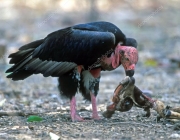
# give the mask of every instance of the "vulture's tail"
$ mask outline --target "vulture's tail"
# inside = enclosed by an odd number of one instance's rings
[[[32,55],[34,50],[44,42],[44,39],[41,40],[38,40],[30,43],[21,47],[18,52],[14,53],[9,56],[11,59],[9,63],[14,65],[6,71],[6,73],[10,73],[7,77],[7,78],[11,78],[13,80],[23,80],[33,74],[39,74],[39,73],[43,74],[44,77],[52,76],[53,77],[58,77],[73,69],[78,65],[72,62],[60,62],[48,60],[44,60],[44,61],[38,58],[33,57]]]
[[[43,43],[44,39],[40,39],[42,40],[38,40],[25,45],[20,48],[19,47],[19,51],[15,53],[9,55],[9,59],[10,57],[11,59],[9,63],[11,64],[15,64],[13,66],[6,71],[6,73],[12,73],[8,75],[7,78],[12,78],[12,80],[22,80],[28,77],[33,74],[33,71],[27,69],[26,65],[31,63],[31,62],[35,60],[35,58],[32,58],[32,53],[34,50],[36,48]],[[34,65],[35,67],[35,62]]]

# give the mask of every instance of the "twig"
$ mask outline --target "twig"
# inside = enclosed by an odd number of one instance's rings
[[[0,117],[3,116],[27,116],[32,115],[47,114],[55,114],[63,112],[65,110],[60,110],[62,111],[54,112],[50,111],[42,112],[29,112],[15,111],[0,111]]]
[[[26,112],[18,111],[12,111],[14,112],[6,111],[0,111],[0,117],[3,116],[22,116],[35,115],[36,115],[41,113],[28,112],[24,113]]]
[[[150,127],[151,126],[139,123],[127,122],[115,122],[111,123],[107,123],[111,125],[120,124],[126,124],[139,125],[146,127]]]

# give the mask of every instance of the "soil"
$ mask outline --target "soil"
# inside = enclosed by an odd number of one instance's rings
[[[133,107],[129,112],[122,112],[116,111],[112,118],[109,119],[103,118],[102,113],[106,110],[106,106],[110,104],[113,91],[118,83],[115,77],[124,78],[123,69],[119,68],[113,72],[103,72],[102,75],[99,94],[97,98],[99,114],[103,120],[99,121],[88,120],[84,122],[72,122],[69,113],[69,100],[63,100],[59,97],[56,78],[45,78],[40,75],[33,76],[24,81],[21,81],[16,83],[8,79],[1,78],[1,87],[4,87],[1,92],[1,99],[6,99],[6,101],[1,108],[1,111],[17,111],[21,111],[25,113],[34,113],[38,116],[42,117],[44,121],[36,122],[27,122],[28,116],[2,116],[0,119],[0,133],[1,139],[16,139],[20,140],[27,139],[39,140],[42,139],[51,139],[49,134],[51,132],[57,135],[62,139],[103,139],[121,139],[123,140],[148,139],[152,140],[157,139],[168,139],[174,136],[173,134],[180,135],[180,133],[176,126],[178,122],[170,121],[162,119],[157,123],[157,113],[152,109],[150,118],[143,117],[144,112],[141,108]],[[180,98],[177,94],[180,90],[178,86],[179,80],[175,74],[168,74],[159,68],[155,69],[150,69],[143,74],[138,74],[142,69],[137,68],[137,73],[135,76],[136,80],[136,84],[141,90],[146,89],[147,83],[151,84],[148,88],[152,91],[147,91],[153,99],[158,99],[164,102],[166,105],[175,106],[179,105]],[[77,107],[80,116],[87,118],[91,118],[91,105],[89,102],[85,102],[79,94],[77,94]]]

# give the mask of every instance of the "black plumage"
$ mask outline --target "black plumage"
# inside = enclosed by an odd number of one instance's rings
[[[82,75],[79,77],[81,77],[80,80],[76,79],[77,78],[72,78],[74,74],[74,72],[72,71],[69,72],[63,75],[58,78],[58,87],[60,94],[70,99],[72,99],[73,95],[74,97],[77,92],[78,92],[78,87],[80,92],[84,98],[85,99],[91,101],[90,94],[89,90],[88,92],[85,86],[84,87],[84,83]],[[99,86],[100,78],[101,77],[97,78],[95,82],[92,84],[95,84],[90,86],[94,86],[94,93],[96,97],[97,95],[99,90]]]
[[[74,78],[72,78],[74,74],[72,70],[71,72],[69,72],[59,77],[58,80],[59,83],[58,88],[60,92],[61,95],[65,96],[70,99],[72,99],[73,95],[74,97],[77,92],[78,86],[79,88],[79,83],[78,79]]]
[[[63,74],[70,71],[78,65],[82,65],[86,68],[96,62],[99,57],[100,57],[108,51],[115,48],[119,41],[120,42],[125,43],[126,39],[125,36],[118,27],[111,23],[107,22],[91,22],[93,23],[81,24],[77,25],[56,31],[48,35],[46,38],[39,40],[33,42],[25,45],[20,48],[19,51],[13,54],[9,55],[10,60],[10,64],[15,64],[11,68],[7,70],[7,73],[12,73],[6,77],[11,78],[14,80],[22,80],[33,74],[42,73],[45,77],[50,76],[58,77]],[[49,69],[46,69],[50,67],[54,67]]]
[[[82,94],[82,95],[84,98],[85,99],[91,101],[90,92],[91,91],[87,91],[87,89],[84,85],[84,81],[82,79],[84,78],[81,78],[80,82],[80,86],[79,89]],[[95,79],[94,84],[93,82],[91,86],[93,86],[95,87],[92,87],[94,92],[94,95],[97,96],[99,91],[99,89],[100,77],[99,77]]]
[[[50,34],[46,37],[44,42],[34,50],[33,55],[33,57],[37,57],[43,60],[64,61],[73,62],[79,65],[92,65],[95,61],[109,50],[112,48],[113,50],[116,46],[119,41],[125,42],[125,35],[121,32],[119,28],[112,24],[107,22],[95,22],[93,23],[83,24],[77,25],[70,27],[54,32]]]

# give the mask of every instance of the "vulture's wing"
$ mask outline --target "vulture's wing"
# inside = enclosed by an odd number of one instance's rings
[[[71,62],[75,63],[79,65],[84,65],[88,66],[91,65],[97,61],[97,59],[103,55],[110,50],[115,48],[115,37],[113,33],[109,32],[105,32],[93,30],[92,28],[84,28],[86,27],[80,28],[79,26],[77,27],[72,27],[57,31],[53,33],[52,33],[46,37],[44,42],[38,47],[33,51],[33,56],[34,58],[38,58],[44,61],[46,60],[50,60],[60,62]]]
[[[47,77],[48,76],[59,76],[73,69],[78,65],[90,66],[96,62],[101,56],[113,51],[120,40],[124,41],[125,36],[117,27],[109,23],[101,22],[94,23],[86,24],[81,24],[70,27],[56,31],[50,34],[45,38],[41,40],[30,43],[21,47],[17,53],[10,55],[11,61],[9,61],[15,65],[10,68],[5,72],[10,72],[12,73],[6,77],[11,78],[14,80],[21,80],[26,78],[31,75],[40,73]]]

